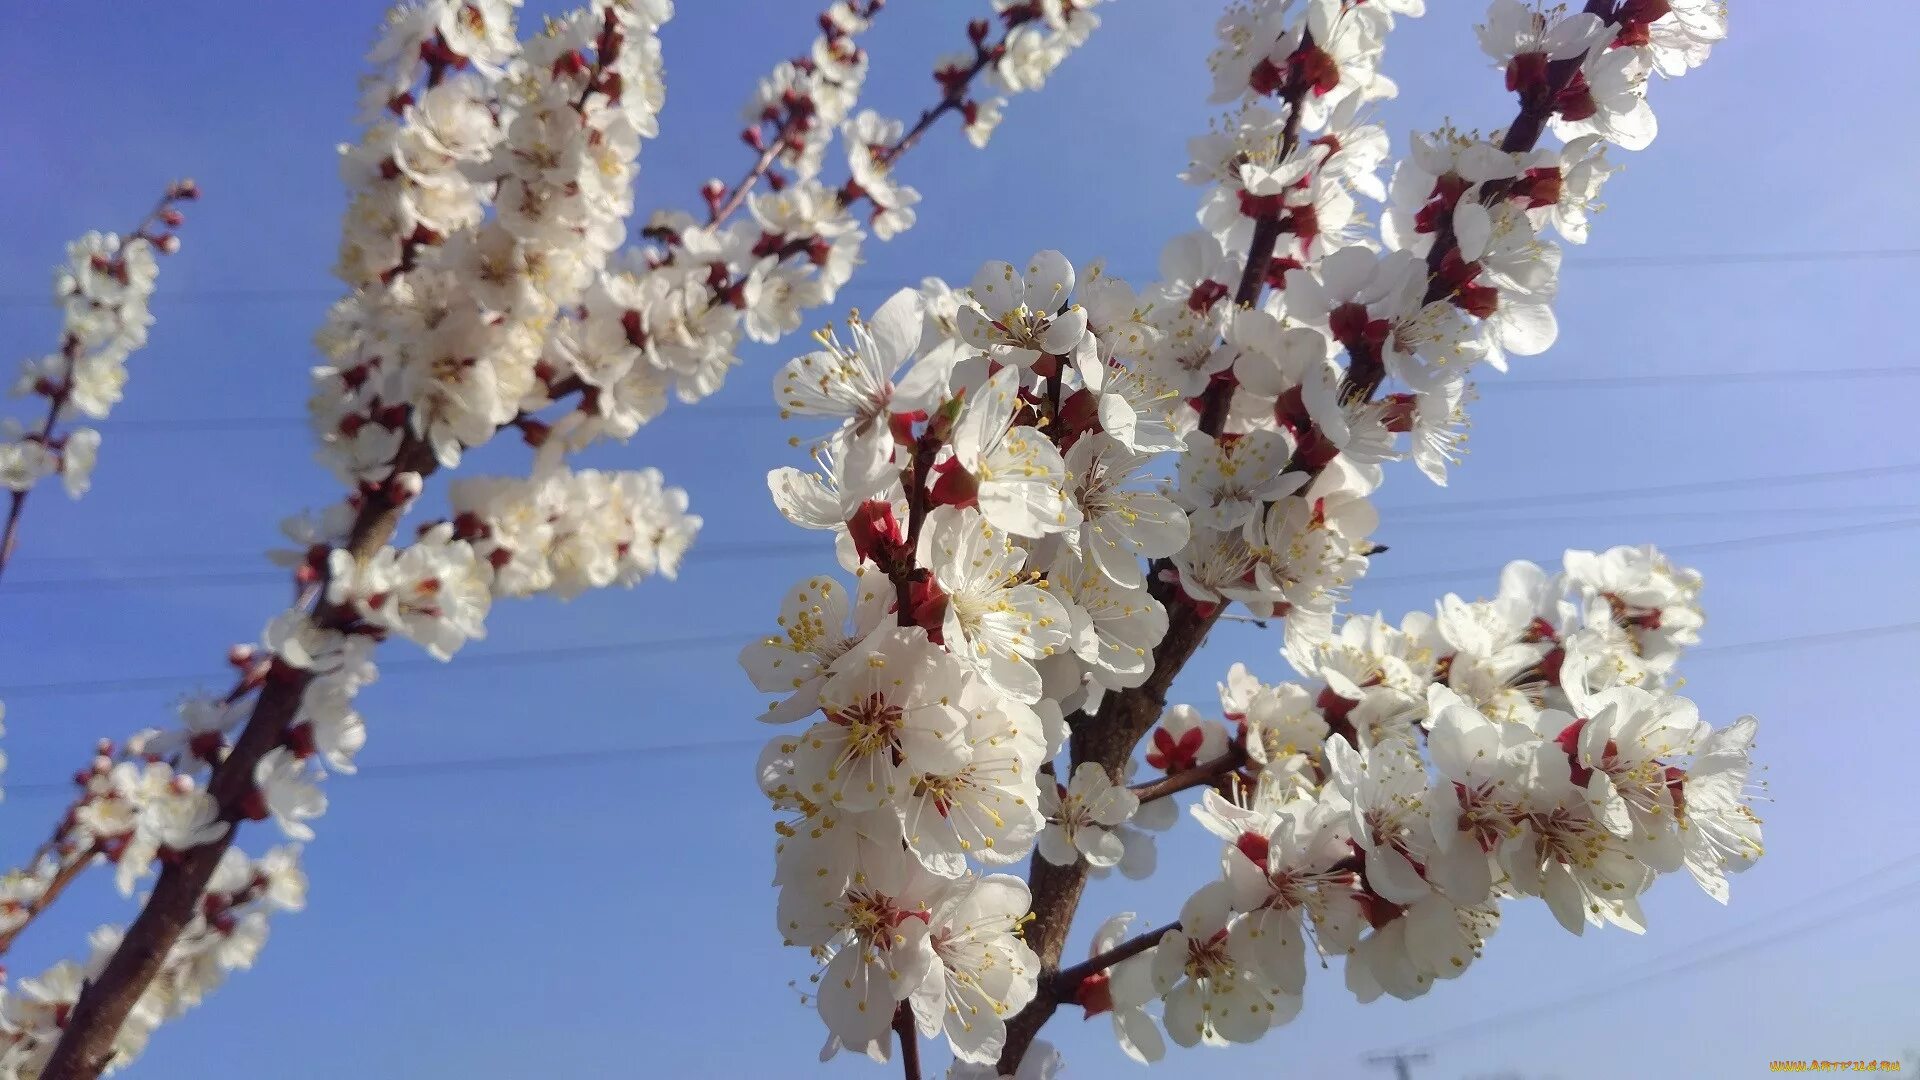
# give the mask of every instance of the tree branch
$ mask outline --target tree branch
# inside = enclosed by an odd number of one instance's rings
[[[207,788],[229,828],[218,841],[182,852],[177,861],[164,866],[144,907],[124,935],[117,950],[76,1002],[41,1080],[94,1080],[112,1061],[114,1039],[195,914],[207,884],[246,816],[242,805],[254,788],[254,767],[282,741],[313,675],[274,657],[246,724],[225,758],[213,769]],[[393,538],[408,504],[386,483],[366,492],[343,549],[363,565]],[[410,433],[396,452],[393,473],[414,472],[424,479],[435,472],[439,464],[426,444]],[[317,625],[336,631],[348,631],[358,621],[354,610],[326,603],[323,579],[314,616]]]
[[[1180,928],[1180,923],[1176,921],[1134,937],[1083,962],[1057,972],[1052,981],[1052,994],[1063,1001],[1073,999],[1083,981],[1089,977],[1103,972],[1156,946],[1165,935]]]
[[[909,1004],[903,1002],[897,1007],[892,1023],[892,1029],[898,1035],[903,1076],[903,1080],[923,1080],[919,1052],[918,1033],[915,1026],[913,1013]]]
[[[0,956],[4,956],[21,933],[62,895],[66,888],[92,864],[100,851],[97,845],[73,857],[71,861],[64,862],[39,895],[24,910],[25,918],[16,926],[0,934]],[[30,866],[40,862],[37,855]]]
[[[1180,772],[1169,774],[1157,780],[1133,785],[1129,788],[1142,804],[1193,788],[1212,785],[1216,781],[1233,773],[1246,764],[1249,759],[1244,747],[1236,743],[1228,752],[1215,759],[1197,764]]]

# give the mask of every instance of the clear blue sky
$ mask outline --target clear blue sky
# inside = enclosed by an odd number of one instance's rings
[[[681,580],[559,604],[501,604],[484,641],[450,668],[393,672],[365,695],[369,766],[511,754],[729,741],[713,748],[618,756],[585,766],[337,779],[310,858],[311,908],[278,921],[261,965],[158,1038],[139,1075],[303,1078],[810,1075],[823,1028],[785,985],[810,969],[772,930],[770,821],[751,784],[756,701],[726,647],[521,666],[484,664],[495,650],[760,632],[787,584],[832,563],[824,545],[815,556],[691,562]],[[63,243],[88,228],[125,228],[171,177],[193,174],[207,191],[160,283],[157,327],[106,438],[92,496],[72,506],[51,490],[34,498],[18,561],[0,592],[0,685],[192,672],[222,687],[225,646],[255,636],[285,595],[266,583],[28,590],[37,579],[259,570],[279,517],[334,496],[298,426],[143,431],[132,425],[183,417],[286,417],[300,413],[342,205],[333,145],[351,137],[354,78],[382,5],[372,0],[295,4],[26,5],[0,38],[8,213],[0,216],[0,341],[14,358],[51,347],[56,321],[40,296]],[[1664,880],[1650,899],[1651,932],[1565,935],[1538,905],[1516,905],[1480,965],[1420,1002],[1354,1005],[1334,969],[1310,980],[1304,1015],[1251,1049],[1176,1052],[1156,1075],[1372,1075],[1361,1054],[1648,973],[1670,956],[1704,958],[1683,974],[1438,1041],[1420,1077],[1757,1076],[1770,1058],[1889,1058],[1920,1044],[1920,847],[1906,744],[1920,678],[1913,633],[1697,657],[1683,669],[1706,716],[1761,715],[1770,853],[1721,910],[1684,880]],[[1907,365],[1914,348],[1901,308],[1919,283],[1913,260],[1666,267],[1588,266],[1590,258],[1917,247],[1915,6],[1838,0],[1816,14],[1749,2],[1706,70],[1655,90],[1661,137],[1609,186],[1592,245],[1567,256],[1557,348],[1516,364],[1514,387],[1529,379]],[[1381,577],[1434,574],[1435,581],[1364,583],[1359,604],[1396,615],[1451,589],[1481,595],[1504,559],[1627,542],[1690,544],[1919,518],[1920,473],[1466,514],[1398,513],[1400,507],[1910,464],[1913,379],[1837,379],[1572,389],[1485,388],[1467,463],[1444,492],[1401,467],[1383,492]],[[928,273],[964,282],[979,262],[1055,247],[1145,281],[1166,236],[1191,226],[1196,192],[1177,181],[1187,136],[1204,128],[1212,0],[1124,0],[1042,95],[1019,98],[985,155],[943,127],[904,166],[926,198],[920,227],[871,255],[847,302],[863,305]],[[1863,527],[1859,534],[1677,553],[1706,572],[1710,646],[1899,623],[1915,618],[1914,529]],[[643,151],[641,204],[696,206],[699,181],[743,169],[736,111],[752,78],[808,39],[812,2],[685,0],[666,34],[670,93],[662,137]],[[768,505],[760,476],[790,459],[778,421],[729,410],[766,405],[782,346],[756,349],[713,403],[669,416],[597,462],[662,466],[706,518],[705,545],[802,540]],[[1498,126],[1513,108],[1472,43],[1477,4],[1444,2],[1393,36],[1388,67],[1405,95],[1383,111],[1397,146],[1415,125]],[[189,680],[163,690],[7,698],[8,787],[58,779],[81,762],[92,739],[156,722]],[[871,35],[873,104],[909,115],[931,96],[928,66],[986,0],[898,0]],[[1218,848],[1189,825],[1163,842],[1160,877],[1092,889],[1082,931],[1118,909],[1163,922],[1214,868]],[[92,922],[131,915],[96,874],[11,959],[23,974],[76,945]],[[1214,682],[1235,659],[1280,679],[1276,636],[1226,628],[1176,688],[1178,697],[1211,708]],[[1105,1024],[1060,1016],[1049,1031],[1078,1077],[1128,1073]],[[0,810],[0,851],[23,857],[50,824],[58,795],[13,790]],[[280,299],[221,300],[232,289],[288,290]],[[512,447],[473,465],[522,469]],[[842,1058],[837,1075],[896,1075]],[[1908,855],[1892,873],[1828,891]]]

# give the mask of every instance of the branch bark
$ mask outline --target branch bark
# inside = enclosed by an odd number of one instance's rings
[[[227,756],[213,771],[207,787],[229,828],[218,841],[185,851],[177,861],[163,868],[147,901],[108,962],[76,1001],[60,1039],[42,1075],[43,1080],[91,1080],[112,1063],[114,1041],[124,1022],[166,962],[174,944],[193,917],[206,886],[245,818],[242,803],[254,787],[254,769],[261,759],[282,741],[311,679],[310,674],[275,658],[248,720]],[[393,537],[405,508],[383,488],[368,495],[354,522],[346,550],[362,564]],[[438,466],[424,444],[409,436],[396,457],[397,470],[429,474]],[[352,612],[324,604],[316,613],[320,624],[339,630],[352,623]]]
[[[1219,757],[1150,782],[1133,785],[1129,788],[1142,804],[1197,787],[1208,786],[1238,770],[1249,761],[1245,748],[1237,744]]]
[[[911,1006],[905,1002],[897,1007],[891,1026],[898,1037],[903,1075],[903,1080],[923,1080],[919,1051],[918,1035]]]
[[[1053,979],[1053,994],[1064,1001],[1074,999],[1082,983],[1089,977],[1103,972],[1156,946],[1165,935],[1180,928],[1180,923],[1176,921],[1134,937],[1081,963],[1059,971]]]

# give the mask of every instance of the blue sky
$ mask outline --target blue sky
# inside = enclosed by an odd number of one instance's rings
[[[209,1067],[278,1078],[810,1074],[823,1029],[786,985],[809,969],[772,931],[771,824],[751,785],[756,702],[726,646],[489,666],[493,651],[757,634],[788,584],[832,562],[817,553],[692,561],[679,581],[559,603],[502,604],[483,642],[449,668],[393,671],[361,699],[372,729],[362,778],[339,778],[309,857],[311,908],[280,920],[261,965],[159,1037],[140,1075],[205,1076]],[[1382,493],[1384,555],[1355,605],[1396,615],[1448,591],[1490,592],[1499,562],[1615,543],[1657,541],[1706,573],[1709,647],[1910,622],[1920,583],[1909,526],[1920,514],[1920,472],[1597,501],[1577,493],[1912,464],[1910,378],[1849,378],[1525,388],[1527,380],[1912,365],[1896,306],[1918,285],[1912,259],[1630,266],[1619,258],[1916,248],[1914,6],[1835,0],[1815,18],[1749,3],[1706,70],[1655,91],[1662,136],[1609,186],[1592,244],[1567,256],[1558,347],[1485,384],[1467,463],[1445,491],[1400,468]],[[42,300],[49,267],[73,235],[130,224],[172,176],[194,175],[207,190],[161,280],[155,332],[106,437],[93,494],[77,504],[37,495],[0,600],[0,697],[7,700],[8,788],[56,780],[82,762],[92,739],[160,721],[170,700],[196,684],[87,695],[10,692],[22,684],[201,672],[201,686],[222,685],[225,646],[251,638],[286,598],[276,582],[32,587],[30,581],[260,571],[280,517],[333,496],[297,424],[149,427],[184,418],[283,418],[300,413],[342,205],[333,145],[352,137],[353,81],[382,6],[370,0],[299,6],[182,0],[166,5],[31,5],[0,39],[0,86],[17,105],[0,115],[12,211],[0,218],[0,341],[18,357],[51,347],[57,318]],[[1715,722],[1760,715],[1770,853],[1722,910],[1683,880],[1664,880],[1649,900],[1650,933],[1567,936],[1538,905],[1513,905],[1484,962],[1420,1002],[1354,1005],[1333,969],[1310,981],[1303,1017],[1250,1049],[1176,1052],[1156,1075],[1368,1075],[1367,1050],[1433,1043],[1419,1077],[1752,1076],[1774,1058],[1886,1058],[1920,1045],[1919,835],[1902,745],[1920,678],[1911,632],[1702,654],[1685,666],[1690,692]],[[1212,1],[1125,0],[1041,95],[1018,98],[986,154],[943,127],[903,167],[926,197],[921,227],[869,254],[846,302],[862,306],[929,273],[964,282],[979,262],[1053,247],[1144,282],[1166,237],[1190,227],[1197,192],[1177,181],[1187,136],[1204,128]],[[641,204],[694,206],[702,179],[744,169],[736,112],[752,79],[808,39],[811,2],[687,0],[665,34],[670,92],[662,137],[642,152]],[[806,540],[768,506],[760,475],[793,458],[765,404],[786,346],[758,347],[713,402],[669,415],[594,464],[659,467],[691,493],[709,547]],[[1382,111],[1398,146],[1413,126],[1497,127],[1513,108],[1472,43],[1477,5],[1444,3],[1391,39],[1388,66],[1404,95]],[[910,116],[933,94],[926,71],[986,0],[893,4],[871,35],[870,104]],[[1082,931],[1118,909],[1163,922],[1214,869],[1218,849],[1189,825],[1163,841],[1161,875],[1092,889]],[[75,947],[92,923],[131,914],[95,874],[12,957],[22,974]],[[1176,698],[1211,707],[1214,683],[1235,659],[1278,680],[1277,634],[1226,626],[1176,686]],[[1128,1074],[1106,1026],[1061,1015],[1049,1031],[1077,1076]],[[386,765],[607,748],[624,751],[588,764],[381,776]],[[58,794],[12,789],[0,811],[0,850],[22,858],[50,825]],[[523,469],[525,452],[508,446],[473,467]],[[1447,504],[1530,497],[1542,505],[1447,511]],[[1823,529],[1819,538],[1684,548]],[[1560,999],[1638,978],[1640,984],[1561,1007]],[[895,1075],[845,1058],[835,1075]]]

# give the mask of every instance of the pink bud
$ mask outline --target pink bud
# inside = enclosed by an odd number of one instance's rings
[[[200,195],[200,191],[195,180],[191,178],[184,178],[171,184],[166,197],[171,200],[196,200]]]

